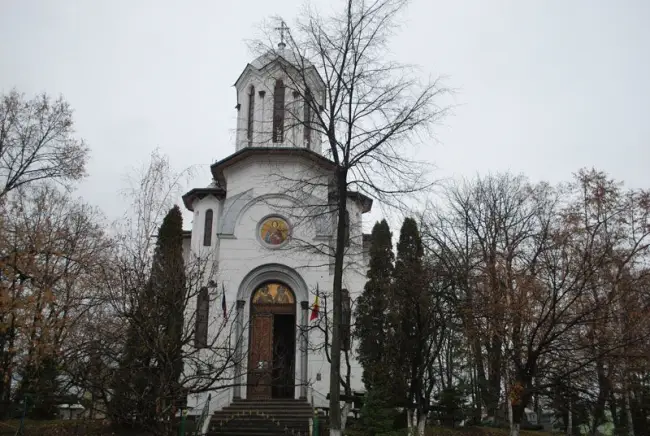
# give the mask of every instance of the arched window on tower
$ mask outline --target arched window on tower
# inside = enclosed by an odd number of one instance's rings
[[[252,146],[253,138],[254,120],[255,90],[254,86],[251,85],[248,97],[248,115],[247,122],[247,137],[249,146]]]
[[[204,225],[204,233],[203,246],[211,246],[212,229],[213,219],[213,213],[212,209],[208,209],[205,214]]]
[[[282,80],[278,79],[275,84],[274,91],[274,101],[273,124],[272,141],[275,143],[283,142],[285,109],[285,87]]]
[[[303,129],[305,146],[310,149],[311,137],[311,106],[313,103],[313,99],[311,94],[309,90],[307,90],[305,98],[304,109],[304,127]]]

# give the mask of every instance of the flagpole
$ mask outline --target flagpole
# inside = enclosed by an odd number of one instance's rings
[[[226,292],[225,287],[223,281],[222,284],[222,309],[223,313],[224,323],[227,322],[228,318],[227,311],[226,296]]]

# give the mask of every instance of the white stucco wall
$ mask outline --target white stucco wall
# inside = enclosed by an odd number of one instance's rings
[[[301,317],[301,301],[308,301],[310,313],[317,286],[323,294],[331,292],[333,279],[330,256],[311,252],[305,244],[328,242],[316,239],[317,233],[313,220],[305,219],[303,208],[296,205],[295,198],[309,199],[310,205],[326,203],[328,175],[310,161],[301,158],[255,155],[228,168],[224,173],[227,184],[227,194],[225,200],[209,196],[193,202],[194,216],[190,248],[194,254],[213,256],[217,269],[214,279],[219,285],[209,317],[221,317],[221,290],[223,285],[230,314],[230,323],[234,318],[237,299],[244,300],[244,327],[248,325],[250,309],[249,298],[253,289],[242,289],[242,283],[251,272],[266,265],[277,264],[294,271],[306,285],[308,289],[294,289],[297,301],[296,317],[299,325]],[[365,267],[360,249],[361,241],[361,205],[350,201],[347,208],[350,214],[352,243],[346,261],[343,286],[350,291],[353,300],[361,291],[365,283]],[[272,249],[260,243],[257,234],[258,223],[270,214],[282,215],[292,226],[292,241],[282,248]],[[323,352],[308,352],[307,384],[314,390],[314,402],[322,402],[329,391],[329,365]],[[204,216],[207,209],[214,210],[212,243],[210,247],[203,247]],[[305,194],[295,195],[295,183],[297,179],[321,180],[323,185],[309,190],[310,197]],[[296,384],[301,384],[300,332],[296,328]],[[360,367],[353,358],[351,362],[353,368],[352,383],[355,390],[362,388]],[[232,393],[214,393],[212,398],[219,398],[212,407],[223,407],[232,397]],[[310,347],[317,346],[323,342],[323,335],[313,328],[309,332]],[[241,371],[246,372],[248,341],[249,334],[246,328],[243,334],[244,365]],[[190,407],[201,405],[208,394],[188,399]],[[218,233],[226,227],[226,221],[235,219],[232,233]],[[210,335],[214,335],[222,323],[211,323]],[[296,386],[296,399],[301,390]],[[246,393],[245,386],[241,393],[245,399]],[[195,303],[190,303],[191,311],[196,307]],[[345,372],[346,365],[344,360],[341,368]]]

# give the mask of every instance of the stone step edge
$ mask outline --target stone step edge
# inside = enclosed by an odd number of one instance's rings
[[[273,419],[274,417],[263,414],[256,413],[243,415],[245,414],[237,413],[239,414],[234,414],[227,419],[217,420],[211,420],[209,425],[210,429],[216,427],[221,428],[228,422],[240,417],[251,416],[261,416],[267,418],[268,421],[276,425],[278,430],[284,429],[286,434],[290,434],[294,436],[298,436],[303,433],[292,430],[286,425],[275,419]]]

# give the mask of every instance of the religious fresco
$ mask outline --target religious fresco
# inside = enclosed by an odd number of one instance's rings
[[[262,286],[255,291],[252,300],[253,304],[292,304],[295,302],[293,294],[289,288],[284,285],[277,283],[269,283]]]
[[[276,246],[283,244],[289,237],[289,225],[285,220],[279,217],[269,217],[259,226],[259,236],[267,245]]]

